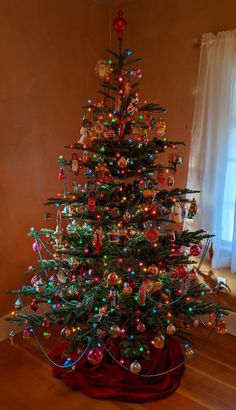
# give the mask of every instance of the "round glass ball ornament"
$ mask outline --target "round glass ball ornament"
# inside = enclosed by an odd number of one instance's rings
[[[133,291],[131,286],[127,283],[125,283],[124,286],[122,293],[126,296],[130,296],[132,294],[132,290]]]
[[[141,322],[139,324],[138,322],[137,329],[137,330],[141,333],[145,332],[146,328],[145,324]]]
[[[67,372],[71,372],[74,371],[76,366],[72,363],[74,363],[72,359],[71,358],[67,358],[64,362],[63,365],[65,369]]]
[[[174,335],[176,333],[176,329],[174,325],[171,323],[167,326],[166,331],[166,333],[169,335]]]
[[[71,334],[71,330],[69,328],[65,327],[61,329],[60,335],[63,337],[65,337],[65,338],[70,336]]]
[[[41,243],[37,241],[35,241],[32,246],[32,248],[34,252],[41,251],[42,247]]]
[[[190,255],[193,256],[197,256],[199,255],[201,251],[201,247],[198,245],[193,245],[192,247],[191,245],[190,251]]]
[[[135,361],[131,363],[130,367],[130,371],[135,374],[137,374],[141,371],[141,367],[140,363],[136,360]]]
[[[94,348],[89,350],[89,351],[87,355],[87,359],[89,363],[95,366],[95,365],[99,365],[102,362],[103,358],[103,349],[99,348],[100,347],[96,347]]]
[[[114,29],[119,33],[120,33],[125,30],[127,26],[127,21],[121,16],[123,15],[119,15],[119,17],[118,17],[114,20],[113,25]]]
[[[111,335],[114,339],[115,338],[119,337],[121,333],[121,330],[119,326],[115,325],[113,325],[113,327],[112,325],[110,329]]]
[[[163,335],[159,334],[161,335],[158,335],[154,338],[153,343],[152,343],[154,347],[158,349],[162,349],[163,348],[165,344],[165,340]]]

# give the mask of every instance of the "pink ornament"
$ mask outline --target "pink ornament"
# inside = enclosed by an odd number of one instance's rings
[[[98,365],[102,362],[103,358],[103,349],[97,347],[90,350],[89,351],[87,355],[87,360],[93,365]]]
[[[36,252],[41,250],[42,248],[42,246],[40,242],[35,241],[32,246],[33,251]]]
[[[34,275],[31,280],[31,284],[34,285],[39,281],[41,280],[41,276],[39,275]]]

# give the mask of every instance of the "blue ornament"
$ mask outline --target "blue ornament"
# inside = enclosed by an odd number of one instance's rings
[[[69,368],[69,369],[73,367],[74,363],[72,359],[70,358],[68,358],[64,361],[63,366],[65,368]]]

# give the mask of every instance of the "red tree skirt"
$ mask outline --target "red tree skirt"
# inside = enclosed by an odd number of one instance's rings
[[[69,371],[53,366],[53,375],[61,380],[72,389],[78,389],[86,395],[93,398],[100,399],[111,399],[129,402],[143,402],[165,398],[174,392],[179,386],[182,375],[184,371],[184,365],[180,364],[184,361],[180,346],[175,339],[170,338],[166,342],[165,349],[151,349],[151,360],[142,360],[142,369],[140,373],[145,374],[158,374],[172,369],[180,365],[180,367],[161,376],[155,377],[143,377],[139,375],[135,375],[113,362],[109,356],[104,354],[104,358],[102,364],[98,366],[93,366],[89,364],[85,356],[78,362],[74,371]],[[63,364],[61,356],[67,345],[62,344],[50,354],[51,359],[58,364]],[[113,346],[112,354],[116,357],[116,346]],[[71,359],[75,360],[76,356],[71,355]]]

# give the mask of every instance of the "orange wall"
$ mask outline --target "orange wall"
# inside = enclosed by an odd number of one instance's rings
[[[103,50],[109,46],[109,8],[90,0],[2,0],[0,18],[0,83],[1,189],[1,217],[0,230],[1,236],[0,259],[0,314],[8,313],[15,298],[4,295],[7,289],[16,289],[25,281],[24,270],[35,258],[31,250],[32,240],[26,237],[29,227],[34,226],[38,228],[45,225],[43,217],[44,210],[43,202],[59,190],[57,156],[66,151],[61,148],[66,144],[74,141],[80,128],[81,107],[89,97],[95,97],[98,89],[98,83],[94,73],[94,66],[97,60],[104,56]],[[192,48],[193,40],[205,32],[227,30],[236,27],[235,13],[236,9],[236,0],[200,0],[195,1],[183,0],[135,0],[125,3],[125,15],[128,21],[128,28],[125,35],[125,45],[133,50],[136,55],[143,58],[141,65],[144,75],[142,82],[141,95],[150,101],[159,102],[168,108],[167,120],[169,137],[186,141],[186,148],[182,150],[185,162],[176,180],[176,184],[185,185],[190,135],[199,56],[199,49]],[[113,7],[114,17],[118,8]]]
[[[10,311],[15,298],[6,295],[7,289],[18,289],[26,280],[24,269],[36,259],[32,251],[32,239],[25,236],[31,226],[40,227],[46,226],[43,216],[44,212],[43,202],[61,189],[57,177],[58,172],[57,157],[64,152],[64,145],[75,141],[80,127],[81,107],[89,97],[95,97],[98,85],[94,72],[94,65],[108,45],[108,29],[109,9],[90,0],[1,0],[0,23],[0,137],[1,141],[0,160],[1,171],[0,232],[1,237],[0,256],[0,315]]]
[[[143,78],[141,82],[141,96],[151,101],[158,102],[167,107],[168,111],[165,117],[167,122],[168,137],[185,141],[187,147],[181,150],[184,158],[184,166],[180,168],[176,180],[176,184],[181,185],[186,183],[187,170],[190,136],[194,102],[194,91],[196,87],[200,48],[193,48],[193,41],[204,33],[211,31],[215,33],[219,31],[236,28],[236,0],[134,0],[125,4],[125,16],[128,22],[127,33],[125,37],[125,46],[135,51],[135,55],[142,58],[141,67],[143,71]]]

